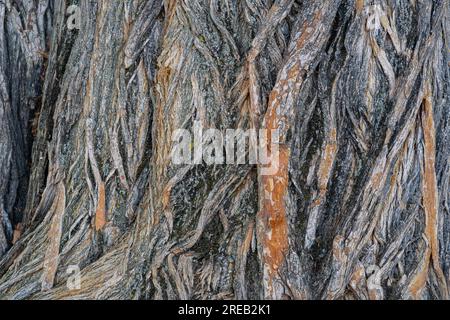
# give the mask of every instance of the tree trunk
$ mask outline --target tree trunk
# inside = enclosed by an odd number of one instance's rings
[[[449,209],[450,157],[449,1],[442,0],[411,1],[407,0],[245,0],[4,0],[0,5],[0,299],[447,299],[450,292],[450,213]],[[180,128],[193,132],[197,124],[206,129],[279,130],[278,159],[275,172],[265,173],[265,164],[175,164],[172,158],[174,132]],[[75,289],[68,285],[74,265],[81,271],[81,285]],[[274,143],[263,147],[272,152]]]

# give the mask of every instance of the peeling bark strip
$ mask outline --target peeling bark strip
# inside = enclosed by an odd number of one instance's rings
[[[0,5],[0,299],[391,299],[447,299],[450,275],[450,79],[450,14],[449,1],[370,0],[244,0],[1,0]],[[175,165],[170,159],[174,129],[192,130],[195,123],[222,131],[258,129],[278,130],[280,138],[277,172],[267,176],[267,166],[227,165]],[[82,289],[68,290],[64,275],[73,264],[82,267]],[[68,6],[79,6],[81,22],[68,16]],[[265,154],[271,155],[271,136]]]
[[[435,139],[436,135],[433,112],[433,105],[431,87],[428,86],[423,105],[422,120],[422,128],[424,136],[424,162],[422,187],[423,203],[425,214],[425,227],[424,234],[427,241],[425,252],[420,269],[411,282],[409,290],[414,299],[419,299],[426,285],[431,263],[439,282],[439,285],[442,295],[447,298],[448,294],[445,276],[442,270],[439,255],[438,228],[439,215],[438,208],[439,199],[436,172],[436,144]]]
[[[99,231],[103,229],[106,223],[106,209],[105,198],[106,200],[105,191],[105,187],[103,183],[101,183],[98,188],[99,188],[98,195],[98,203],[95,215],[95,227],[96,231]]]
[[[303,82],[303,78],[307,73],[309,67],[315,60],[319,51],[328,39],[330,28],[329,20],[333,19],[340,1],[330,1],[323,5],[314,4],[309,16],[306,20],[301,22],[293,37],[290,47],[289,57],[279,76],[276,84],[270,95],[266,114],[263,124],[264,128],[269,130],[278,130],[281,137],[281,142],[278,169],[278,173],[272,176],[260,176],[260,212],[258,216],[263,260],[265,297],[275,299],[280,298],[282,291],[274,288],[274,282],[279,281],[279,270],[284,262],[288,247],[288,230],[286,214],[286,198],[288,194],[288,174],[290,155],[291,151],[285,140],[292,123],[295,105]],[[328,153],[325,161],[330,161]],[[270,146],[267,154],[271,154]]]
[[[60,244],[62,235],[63,221],[66,203],[66,191],[63,183],[61,181],[56,189],[56,193],[52,208],[50,209],[49,216],[51,218],[50,227],[48,234],[49,243],[47,247],[43,263],[42,286],[42,290],[44,291],[52,289],[54,285],[55,278],[58,268],[60,257]]]
[[[258,216],[260,239],[263,248],[262,250],[264,266],[264,276],[265,294],[267,298],[277,298],[278,293],[276,287],[280,285],[276,282],[279,277],[281,268],[284,262],[288,247],[288,228],[286,214],[285,197],[287,196],[288,182],[288,168],[290,153],[289,149],[285,146],[281,146],[279,156],[278,174],[271,176],[265,175],[261,177],[262,194],[260,194],[260,200],[262,209]]]

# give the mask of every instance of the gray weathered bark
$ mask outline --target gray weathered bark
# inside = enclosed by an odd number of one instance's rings
[[[330,0],[326,1],[262,0],[97,0],[5,0],[0,2],[0,125],[0,299],[448,299],[450,281],[450,219],[448,207],[450,169],[449,40],[449,3],[445,0]],[[206,128],[279,129],[281,142],[278,173],[266,176],[261,165],[175,165],[170,161],[173,131],[182,128],[191,130],[196,120]],[[68,289],[68,268],[78,266],[82,273],[81,289]],[[68,6],[77,5],[81,13],[80,29],[68,28]]]

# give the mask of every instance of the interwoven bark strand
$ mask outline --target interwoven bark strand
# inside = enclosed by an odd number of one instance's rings
[[[0,299],[448,299],[450,281],[450,223],[449,200],[450,166],[450,17],[448,1],[369,0],[95,0],[0,0]],[[263,165],[175,165],[171,159],[175,129],[193,130],[194,124],[217,129],[277,129],[280,135],[278,171],[266,176]],[[81,270],[81,288],[68,286],[73,268]]]

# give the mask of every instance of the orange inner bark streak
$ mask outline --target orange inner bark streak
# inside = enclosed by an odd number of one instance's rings
[[[437,180],[435,166],[436,145],[435,138],[435,127],[433,115],[433,110],[432,97],[429,92],[425,99],[422,122],[422,126],[424,137],[424,169],[422,187],[423,203],[425,214],[425,235],[428,242],[421,269],[411,282],[410,291],[414,299],[418,299],[422,290],[425,286],[428,278],[428,272],[430,268],[430,263],[433,262],[433,267],[442,285],[445,285],[445,277],[440,266],[439,249],[437,232],[438,200]],[[448,289],[442,288],[444,295]]]
[[[282,265],[288,245],[288,239],[286,215],[285,200],[288,188],[288,166],[290,155],[290,151],[287,146],[282,145],[280,151],[278,173],[274,175],[266,176],[262,176],[262,183],[264,190],[264,195],[262,211],[263,217],[263,221],[266,222],[266,232],[264,233],[265,255],[265,261],[269,268],[269,274],[271,278],[275,276],[280,266]]]
[[[105,190],[105,186],[103,183],[99,185],[98,205],[97,206],[95,218],[95,227],[96,231],[99,231],[103,229],[106,223],[106,207]]]

